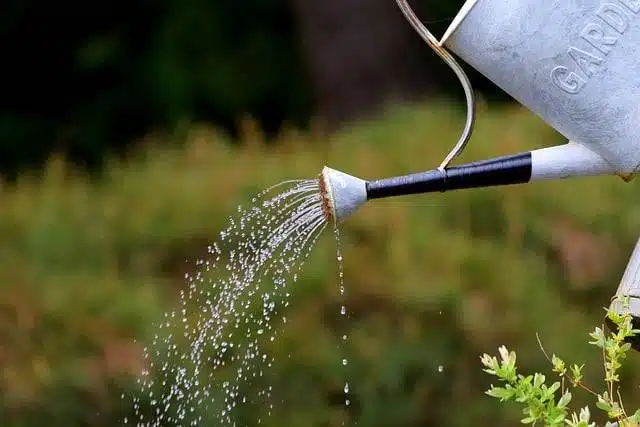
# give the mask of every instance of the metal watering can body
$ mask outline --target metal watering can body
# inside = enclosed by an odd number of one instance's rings
[[[572,142],[566,146],[540,150],[536,153],[560,153],[547,156],[556,166],[548,169],[563,170],[562,163],[569,164],[573,162],[583,169],[591,168],[595,171],[606,171],[608,167],[598,166],[598,160],[575,161],[581,155],[587,157],[584,151],[576,150],[577,145],[590,150],[610,166],[612,171],[624,176],[634,174],[640,168],[640,0],[468,0],[439,43],[447,48],[549,124]],[[635,327],[640,327],[640,241],[639,239],[610,307],[611,311],[632,313]],[[640,350],[640,340],[635,338],[630,341],[636,350]],[[579,175],[581,171],[575,170],[564,175]]]
[[[438,168],[413,174],[368,181],[325,167],[319,178],[324,211],[328,221],[341,222],[370,200],[387,197],[532,182],[537,180],[617,174],[625,178],[640,170],[640,0],[467,0],[441,39],[436,39],[413,12],[406,0],[396,0],[408,21],[426,42],[454,70],[464,89],[467,102],[467,120],[460,139]],[[548,123],[569,140],[566,144],[455,166],[449,165],[463,150],[470,138],[475,116],[475,99],[473,89],[464,71],[449,51],[454,53]],[[640,241],[639,239],[610,307],[613,311],[632,313],[635,328],[640,328]],[[640,351],[640,335],[631,340],[633,347]]]
[[[600,156],[619,174],[632,174],[640,168],[640,0],[468,0],[439,43],[454,53],[522,104],[538,115],[568,139],[582,145]]]

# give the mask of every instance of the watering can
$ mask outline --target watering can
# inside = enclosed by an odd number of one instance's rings
[[[404,176],[367,181],[327,167],[323,169],[320,180],[326,216],[336,222],[343,221],[368,200],[401,195],[524,183],[540,180],[559,179],[581,176],[618,175],[628,182],[640,168],[640,0],[467,0],[441,39],[435,38],[422,24],[405,0],[396,0],[406,18],[425,41],[450,67],[457,76],[466,92],[467,120],[460,139],[437,169]],[[470,138],[475,118],[475,101],[472,87],[464,71],[450,51],[545,121],[566,138],[567,142],[561,145],[455,166],[449,165],[463,150]],[[636,327],[640,327],[640,239],[609,308],[618,312],[631,312]],[[640,351],[640,336],[633,346]]]

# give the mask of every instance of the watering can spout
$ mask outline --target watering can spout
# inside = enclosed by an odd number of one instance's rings
[[[613,175],[617,173],[615,168],[597,154],[580,144],[572,142],[562,145],[445,168],[439,168],[408,175],[368,181],[325,167],[321,175],[321,191],[327,218],[333,222],[340,222],[352,215],[368,200],[406,195],[449,191],[463,189],[520,184],[542,180],[559,179],[581,176]]]
[[[460,139],[437,169],[415,174],[372,181],[366,181],[326,167],[319,178],[324,211],[328,221],[341,222],[358,210],[367,200],[403,195],[525,183],[544,179],[560,179],[578,176],[617,175],[627,180],[640,169],[640,90],[636,71],[640,63],[638,46],[640,41],[640,2],[625,0],[598,1],[480,0],[467,0],[441,39],[434,38],[405,0],[395,0],[406,18],[423,39],[450,67],[462,84],[467,99],[467,121]],[[541,118],[570,141],[566,144],[478,162],[449,167],[449,163],[461,154],[470,137],[474,121],[475,98],[469,79],[452,54],[476,70]],[[635,325],[640,325],[640,241],[611,307],[614,312],[631,312]],[[622,307],[620,301],[629,296],[633,298],[629,309]],[[633,346],[640,351],[640,338]]]
[[[355,213],[367,200],[367,182],[361,179],[345,173],[328,167],[324,167],[320,175],[320,191],[322,199],[322,206],[327,222],[334,223],[340,222]]]

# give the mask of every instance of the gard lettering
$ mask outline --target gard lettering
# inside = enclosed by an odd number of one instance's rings
[[[575,94],[579,92],[584,86],[588,81],[575,73],[570,71],[567,67],[561,66],[557,66],[552,70],[551,75],[552,79],[555,85],[566,92],[571,94]]]
[[[584,73],[589,77],[598,70],[598,66],[601,64],[603,59],[580,49],[573,47],[569,47],[568,53]]]
[[[621,3],[631,11],[636,14],[640,12],[640,0],[619,0],[620,2]]]
[[[602,54],[607,55],[611,52],[613,46],[617,43],[618,39],[614,37],[609,37],[605,35],[604,31],[600,25],[594,23],[590,23],[583,29],[581,33],[581,37]]]
[[[627,29],[629,24],[627,16],[623,9],[621,7],[611,3],[604,3],[599,9],[596,13],[596,15],[620,34],[623,34]]]
[[[640,13],[640,0],[610,0],[600,4],[599,8],[594,10],[592,20],[586,24],[579,34],[580,44],[572,44],[568,46],[566,59],[568,63],[564,65],[556,64],[550,74],[551,81],[555,86],[566,93],[574,95],[579,93],[589,81],[590,77],[603,68],[606,57],[612,53],[621,37],[628,29],[631,24],[631,19]]]

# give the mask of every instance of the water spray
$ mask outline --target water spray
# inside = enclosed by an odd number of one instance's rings
[[[560,5],[556,2],[487,0],[467,0],[440,41],[428,31],[405,0],[396,0],[405,17],[428,45],[448,64],[463,86],[467,103],[467,116],[462,135],[437,169],[407,175],[374,180],[365,180],[325,166],[320,175],[320,188],[324,215],[328,222],[339,223],[347,219],[369,200],[407,195],[529,183],[538,181],[590,176],[618,175],[627,182],[640,167],[640,103],[640,86],[637,73],[630,71],[640,69],[640,27],[632,27],[628,17],[640,13],[640,9],[625,11],[625,2],[598,13],[591,12],[592,2],[580,1]],[[462,68],[447,48],[567,137],[568,142],[561,145],[454,166],[449,165],[465,148],[472,132],[475,116],[475,100],[470,82]],[[628,312],[633,316],[635,328],[640,327],[640,239],[609,309],[619,313]],[[574,40],[563,23],[567,16],[586,21],[578,24],[593,31],[581,33],[592,49],[589,54],[594,67],[585,64],[586,52],[581,62],[571,63],[567,61],[576,55],[565,55],[567,40]],[[615,53],[611,45],[601,46],[613,18],[628,31],[624,38],[616,38]],[[523,29],[534,28],[536,23],[544,23],[545,32],[544,43],[538,38],[525,34]],[[604,63],[603,51],[606,56],[606,70],[596,73],[596,66]],[[640,352],[640,336],[631,343]],[[565,61],[561,64],[553,62],[556,58]]]

